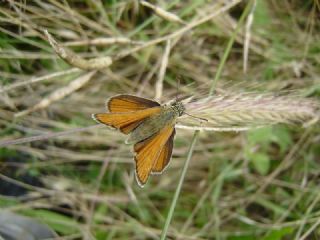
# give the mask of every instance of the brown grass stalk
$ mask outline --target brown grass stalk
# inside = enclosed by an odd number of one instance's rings
[[[111,58],[112,57],[107,56],[103,57],[90,59],[88,60],[84,59],[70,50],[66,48],[65,48],[60,44],[52,37],[46,29],[44,32],[50,44],[56,53],[60,57],[72,66],[85,70],[95,70],[104,69],[110,66],[113,62]]]

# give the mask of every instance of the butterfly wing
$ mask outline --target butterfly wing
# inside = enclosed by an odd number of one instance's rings
[[[160,155],[167,155],[162,153],[162,151],[168,141],[171,137],[175,129],[171,125],[164,128],[158,133],[145,140],[138,143],[134,145],[134,150],[136,153],[135,157],[136,167],[136,176],[138,184],[142,186],[146,183],[151,172],[156,162]]]
[[[102,113],[94,114],[92,115],[93,119],[100,123],[102,123],[120,130],[122,132],[126,134],[130,133],[133,129],[139,125],[144,119],[153,115],[160,113],[161,109],[161,107],[151,107],[153,108],[148,108],[143,110],[139,110],[134,112],[109,113]]]
[[[162,149],[157,160],[152,168],[152,173],[154,174],[158,174],[162,173],[168,164],[171,158],[172,154],[173,146],[173,142],[175,134],[175,128],[172,133],[167,142]]]
[[[159,103],[151,100],[135,96],[129,95],[120,95],[113,97],[108,101],[107,106],[108,109],[110,113],[130,112],[142,110],[149,108],[155,107],[159,107],[160,105]]]

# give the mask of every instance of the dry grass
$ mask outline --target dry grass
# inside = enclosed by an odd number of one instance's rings
[[[66,239],[159,239],[195,129],[201,129],[168,234],[169,239],[224,239],[233,240],[262,239],[266,240],[291,239],[319,239],[319,179],[320,133],[319,124],[320,68],[319,49],[320,27],[318,19],[320,4],[317,0],[299,1],[196,1],[164,1],[160,2],[134,1],[16,1],[8,0],[0,5],[0,109],[1,143],[7,145],[0,149],[1,168],[0,181],[1,190],[0,207],[42,219]],[[105,111],[105,99],[117,94],[128,93],[156,99],[164,103],[176,98],[177,76],[181,76],[178,97],[183,97],[188,113],[209,120],[204,122],[185,115],[179,122],[171,164],[163,175],[152,177],[144,189],[139,188],[135,182],[133,161],[129,146],[124,144],[125,136],[105,128],[97,127],[90,117],[92,113]],[[239,32],[234,35],[239,18],[248,2],[255,3]],[[235,40],[229,55],[225,55],[229,40],[233,35]],[[207,97],[213,83],[215,88],[215,95]]]

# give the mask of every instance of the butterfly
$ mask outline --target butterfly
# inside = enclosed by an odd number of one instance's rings
[[[123,133],[129,135],[126,141],[127,144],[133,144],[133,149],[135,154],[134,158],[136,167],[135,170],[136,179],[139,186],[143,187],[151,174],[160,174],[164,171],[171,159],[173,147],[173,142],[176,131],[175,126],[177,118],[185,113],[185,108],[181,101],[177,100],[170,104],[166,105],[161,105],[155,101],[131,95],[117,95],[108,100],[107,105],[108,113],[101,113],[93,114],[92,118],[98,122],[117,129]]]

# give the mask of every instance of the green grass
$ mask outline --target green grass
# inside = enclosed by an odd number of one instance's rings
[[[29,196],[22,197],[0,195],[0,208],[36,218],[46,223],[62,236],[80,240],[89,233],[96,239],[161,239],[190,239],[262,240],[318,239],[320,235],[318,224],[320,220],[319,186],[320,127],[318,123],[305,128],[300,125],[279,124],[241,132],[222,132],[200,131],[192,151],[188,151],[192,143],[194,130],[177,129],[173,157],[167,170],[160,176],[151,176],[145,187],[141,188],[135,183],[134,162],[130,146],[124,144],[125,136],[105,128],[90,129],[49,139],[0,148],[0,184],[24,185],[27,181],[22,175],[32,176],[43,182],[41,186],[26,185]],[[171,42],[177,41],[171,50],[163,84],[162,103],[176,97],[176,76],[182,76],[178,96],[193,95],[201,99],[214,91],[233,94],[252,91],[257,95],[267,92],[312,98],[319,102],[319,48],[320,26],[316,16],[320,10],[318,1],[257,1],[253,14],[247,72],[243,73],[244,30],[235,31],[235,25],[243,26],[240,19],[249,1],[238,4],[229,11],[193,28]],[[78,2],[74,1],[62,2],[53,0],[48,3],[11,2],[0,5],[0,87],[9,87],[21,82],[74,68],[56,56],[41,30],[47,29],[59,43],[109,37],[125,37],[145,43],[176,32],[186,26],[161,18],[134,1],[102,1],[101,5],[91,1]],[[77,72],[22,85],[0,93],[0,141],[69,130],[94,125],[90,114],[105,111],[105,100],[114,95],[128,92],[153,99],[166,40],[114,61],[112,65],[99,71],[81,88],[52,102],[46,107],[15,119],[14,114],[30,108],[58,89],[63,88],[86,72]],[[211,14],[223,6],[206,1],[168,1],[159,3],[162,8],[176,14],[188,24]],[[135,44],[114,44],[106,46],[87,46],[69,47],[78,55],[85,59],[107,55],[112,57],[135,48]],[[187,159],[190,160],[188,168],[184,168]]]

